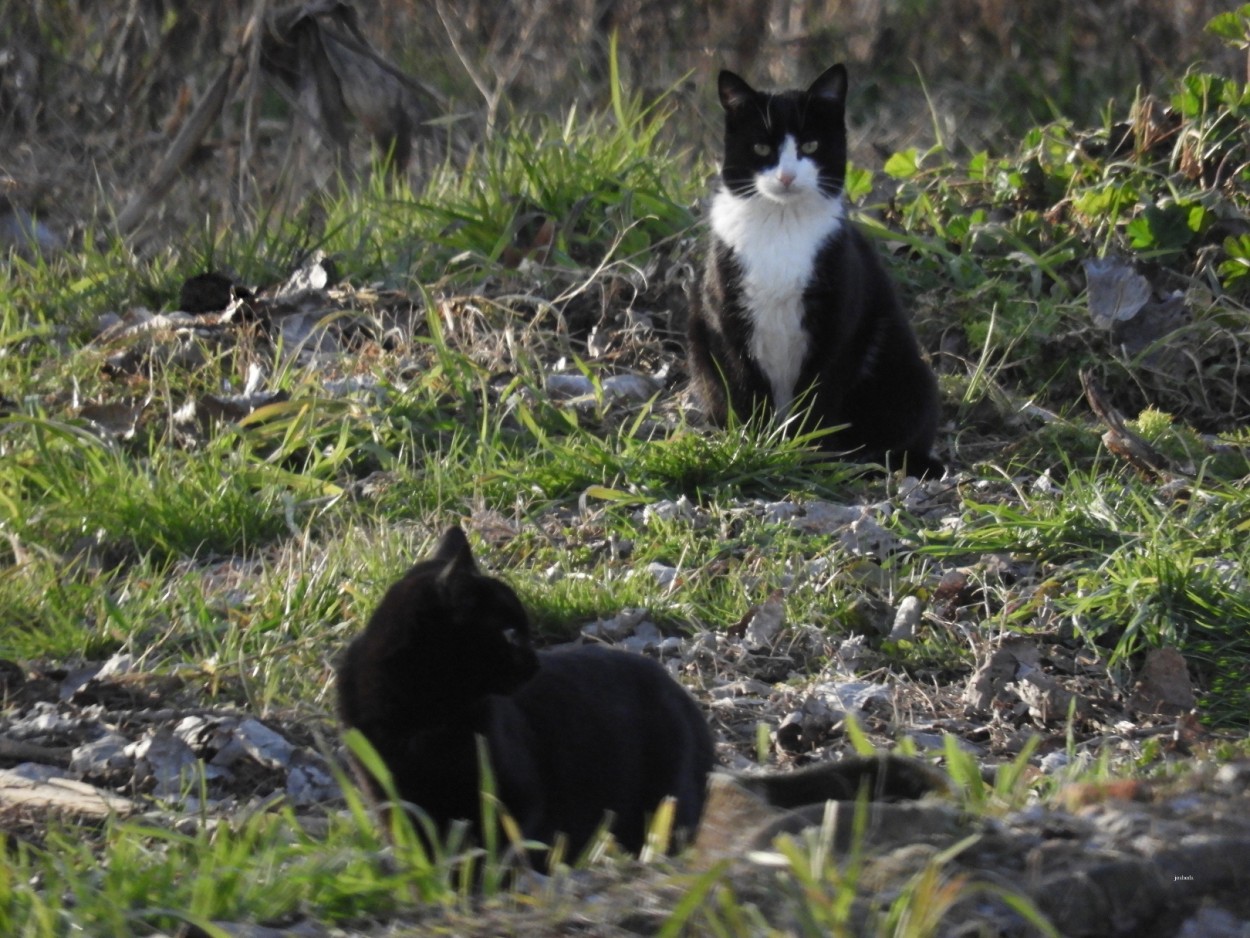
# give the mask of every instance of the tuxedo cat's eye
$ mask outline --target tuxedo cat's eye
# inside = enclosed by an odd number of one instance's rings
[[[819,145],[818,141],[812,140],[801,144],[799,148],[801,153],[806,155],[810,155],[816,152]]]
[[[766,144],[760,143],[756,143],[753,148],[755,154],[759,156],[768,156],[772,151],[772,147]]]

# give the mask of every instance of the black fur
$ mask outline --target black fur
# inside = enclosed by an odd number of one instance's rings
[[[868,239],[848,220],[819,248],[803,295],[803,325],[810,338],[795,387],[800,404],[808,406],[806,428],[848,426],[823,438],[823,444],[832,450],[919,474],[940,475],[944,467],[931,455],[938,415],[937,382],[924,360],[884,268]],[[777,160],[775,155],[758,156],[755,145],[771,146],[774,155],[787,134],[819,143],[812,157],[819,167],[819,189],[826,197],[841,198],[846,168],[845,69],[840,64],[824,72],[806,91],[758,92],[733,73],[721,72],[718,91],[726,114],[722,186],[742,199],[753,195],[755,175]],[[747,312],[742,285],[743,269],[733,249],[712,233],[701,300],[691,312],[688,328],[688,365],[694,387],[713,423],[724,426],[732,413],[740,420],[774,415],[771,386],[749,350],[753,324]]]
[[[561,833],[576,857],[611,813],[611,830],[620,844],[634,853],[643,847],[648,818],[667,795],[677,798],[676,827],[688,837],[698,824],[714,752],[704,716],[691,697],[654,660],[623,651],[586,645],[536,653],[530,646],[528,616],[508,585],[478,572],[462,530],[451,528],[431,559],[417,564],[388,591],[364,632],[351,643],[337,677],[342,722],[362,731],[392,770],[401,797],[425,810],[442,828],[458,818],[475,823],[480,817],[480,782],[475,739],[485,738],[499,797],[527,837],[551,845]]]

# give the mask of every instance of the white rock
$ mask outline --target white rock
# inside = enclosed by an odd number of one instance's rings
[[[801,510],[798,505],[790,501],[777,501],[763,504],[762,517],[765,522],[776,523],[792,519],[799,515]]]
[[[900,602],[895,613],[892,627],[888,639],[896,641],[913,639],[916,628],[920,621],[923,610],[923,603],[917,596],[906,596]]]
[[[332,774],[319,757],[303,751],[296,751],[292,758],[286,781],[286,796],[295,806],[305,806],[322,803],[339,797],[340,789]]]
[[[623,374],[604,378],[601,384],[604,394],[607,398],[642,402],[648,400],[656,394],[659,389],[649,378],[643,376],[630,374]]]
[[[546,392],[550,397],[558,399],[568,399],[592,395],[594,391],[593,382],[583,374],[553,374],[546,377],[544,385]]]
[[[1039,761],[1039,766],[1045,774],[1052,775],[1060,771],[1068,765],[1071,761],[1070,757],[1063,751],[1054,751],[1042,757]]]
[[[19,764],[11,769],[5,770],[7,774],[31,781],[38,782],[43,782],[55,779],[69,778],[68,772],[56,767],[40,763],[28,763]]]
[[[891,690],[885,685],[861,681],[848,681],[832,683],[827,682],[816,685],[812,690],[812,699],[819,699],[831,710],[859,712],[864,710],[875,701],[888,702],[891,698]]]
[[[816,501],[805,504],[803,515],[789,519],[792,527],[807,533],[820,534],[830,534],[864,517],[865,509],[861,506],[853,506],[839,505],[822,501]]]
[[[836,655],[844,668],[849,671],[854,672],[860,664],[869,657],[870,651],[867,646],[865,635],[855,635],[841,642],[838,647]]]
[[[97,739],[74,748],[71,753],[70,768],[72,772],[84,776],[108,775],[130,769],[134,760],[125,753],[129,743],[126,738],[115,732],[108,732]]]
[[[233,740],[245,753],[262,766],[273,769],[287,768],[295,748],[285,738],[252,717],[242,721],[233,732]],[[221,764],[215,757],[213,764]]]
[[[133,671],[133,659],[130,654],[118,653],[107,659],[96,674],[95,679],[100,680],[110,677],[128,674]]]
[[[56,735],[70,733],[77,729],[79,722],[76,718],[72,718],[59,713],[56,704],[49,701],[37,701],[25,717],[10,724],[6,732],[11,737],[25,740],[47,735]]]
[[[633,634],[620,641],[619,645],[627,650],[638,653],[643,653],[658,648],[663,638],[657,626],[649,621],[639,623]]]
[[[1035,478],[1030,487],[1033,492],[1039,495],[1048,496],[1054,496],[1058,495],[1062,492],[1055,484],[1050,474],[1050,470],[1048,469]]]
[[[581,632],[585,637],[606,640],[615,642],[633,633],[640,624],[646,622],[649,612],[645,609],[625,608],[609,619],[601,619],[584,627]]]
[[[843,529],[839,536],[839,540],[852,554],[884,560],[897,551],[901,543],[898,537],[884,528],[871,518],[862,517]]]
[[[683,640],[676,636],[671,636],[663,639],[659,644],[658,649],[661,657],[667,657],[678,656],[682,653],[684,644]]]
[[[647,523],[657,520],[663,521],[686,520],[694,516],[694,507],[687,497],[683,495],[678,500],[661,500],[645,506],[643,510],[643,520]]]
[[[154,784],[154,794],[163,797],[176,796],[193,783],[199,761],[188,745],[167,729],[160,729],[125,748],[124,754],[135,761],[135,784],[142,784],[151,779]]]
[[[776,591],[763,603],[758,606],[747,625],[743,638],[743,644],[749,651],[756,652],[771,649],[784,624],[785,615],[784,596],[780,591]]]
[[[646,566],[646,571],[656,582],[661,587],[665,589],[671,588],[675,583],[677,576],[677,569],[661,562],[651,562]]]

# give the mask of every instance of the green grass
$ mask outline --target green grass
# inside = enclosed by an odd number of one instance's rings
[[[885,167],[896,191],[887,206],[862,205],[933,350],[944,390],[943,456],[962,472],[937,512],[910,508],[894,483],[818,457],[806,443],[748,428],[715,433],[690,424],[669,387],[647,402],[611,400],[602,381],[619,370],[650,371],[674,350],[654,337],[596,358],[569,319],[590,293],[603,300],[605,330],[630,301],[660,319],[671,298],[649,281],[696,256],[694,208],[707,168],[682,148],[668,105],[617,94],[603,111],[520,121],[412,191],[382,181],[325,200],[320,222],[259,217],[250,231],[207,232],[142,259],[106,238],[52,260],[13,260],[0,290],[0,658],[71,663],[129,649],[153,672],[189,666],[205,699],[266,712],[296,706],[330,729],[332,660],[390,583],[452,522],[495,516],[513,535],[481,547],[482,562],[514,583],[548,639],[567,638],[592,619],[637,606],[667,630],[725,629],[782,586],[788,623],[815,625],[833,641],[863,633],[900,672],[966,676],[974,664],[969,643],[930,623],[910,643],[882,643],[878,618],[904,595],[931,597],[944,571],[997,555],[1032,567],[1020,580],[985,582],[983,611],[967,625],[981,643],[1006,631],[1052,635],[1102,658],[1124,682],[1147,648],[1179,647],[1200,687],[1202,718],[1238,737],[1250,729],[1247,495],[1241,376],[1218,354],[1201,363],[1208,385],[1168,377],[1155,347],[1129,357],[1089,321],[1080,261],[1116,252],[1135,260],[1161,289],[1185,289],[1194,317],[1183,338],[1243,353],[1250,331],[1245,295],[1248,246],[1223,234],[1215,216],[1243,217],[1250,180],[1244,88],[1195,72],[1175,90],[1181,130],[1167,147],[1151,141],[1141,107],[1130,116],[1131,147],[1118,149],[1116,116],[1086,132],[1060,122],[1034,130],[1009,152],[958,158],[942,149],[896,155]],[[0,873],[0,932],[13,935],[130,934],[219,919],[281,922],[299,914],[342,924],[465,906],[465,885],[452,857],[423,857],[411,832],[388,842],[355,800],[324,836],[306,834],[286,811],[177,831],[121,820],[87,831],[55,824],[38,845],[10,837]],[[284,356],[253,335],[233,349],[196,337],[191,358],[150,353],[131,374],[107,374],[98,317],[139,305],[171,309],[182,278],[227,265],[251,282],[280,278],[314,247],[333,252],[347,281],[406,291],[418,321],[411,342],[313,362]],[[1172,418],[1144,412],[1138,428],[1196,474],[1182,482],[1142,477],[1106,451],[1080,397],[1078,368],[1093,368],[1130,415],[1157,402]],[[890,556],[856,556],[832,535],[808,535],[763,511],[765,501],[870,503],[902,547]],[[809,843],[784,853],[811,934],[846,931],[857,888],[852,866],[827,862],[827,844]],[[666,934],[691,921],[710,934],[751,934],[759,915],[712,871],[694,879]],[[967,888],[943,880],[939,860],[881,917],[879,934],[926,934]],[[183,405],[243,384],[257,361],[283,396],[236,422],[175,423]],[[544,383],[557,358],[592,379],[591,401],[552,401]],[[89,419],[89,406],[122,402],[142,409],[134,434],[117,434]],[[1020,802],[1022,787],[978,788],[963,765],[970,808]],[[678,571],[667,586],[646,571],[653,561]],[[1203,173],[1218,164],[1237,168],[1218,187]],[[1194,428],[1219,430],[1234,447],[1215,447]],[[682,499],[689,508],[665,518],[654,507]],[[549,222],[550,251],[528,242]]]

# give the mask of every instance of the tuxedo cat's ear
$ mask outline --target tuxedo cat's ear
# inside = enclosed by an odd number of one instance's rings
[[[848,82],[847,72],[844,64],[836,64],[825,71],[815,79],[808,89],[808,95],[832,102],[843,103],[846,97]]]
[[[727,70],[722,70],[719,75],[718,82],[718,90],[720,102],[725,110],[735,109],[750,100],[757,92],[743,79],[736,74]]]
[[[446,531],[434,552],[433,559],[443,562],[446,566],[440,577],[465,573],[476,573],[477,569],[467,537],[460,527],[454,526]]]

